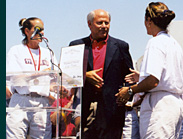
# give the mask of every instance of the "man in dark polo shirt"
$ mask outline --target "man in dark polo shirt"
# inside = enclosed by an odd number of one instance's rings
[[[125,115],[125,105],[119,106],[116,103],[116,99],[115,95],[125,82],[124,79],[125,75],[130,74],[129,68],[133,68],[132,60],[129,51],[129,47],[128,43],[118,39],[112,37],[107,33],[109,32],[111,16],[108,12],[101,9],[97,9],[89,13],[87,17],[88,25],[91,31],[91,33],[88,37],[76,40],[71,42],[69,46],[81,44],[85,44],[85,48],[88,52],[89,50],[87,66],[86,79],[82,92],[81,129],[81,133],[82,139],[121,139],[122,129],[124,125]]]

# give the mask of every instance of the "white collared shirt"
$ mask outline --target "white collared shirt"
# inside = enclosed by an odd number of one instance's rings
[[[157,36],[152,38],[148,41],[141,66],[140,73],[140,77],[139,82],[140,82],[148,76],[151,75],[155,76],[159,81],[159,82],[158,86],[151,90],[150,91],[150,92],[159,91],[165,91],[177,94],[183,94],[183,51],[181,47],[173,37],[169,35],[164,32],[160,32]]]
[[[7,55],[6,62],[6,72],[15,72],[31,71],[35,71],[35,69],[33,61],[30,53],[26,45],[20,44],[21,45],[16,45],[11,48],[10,49]],[[16,88],[16,91],[20,94],[28,94],[31,92],[36,92],[41,95],[44,96],[48,96],[49,94],[49,90],[50,90],[49,86],[41,86],[37,85],[39,86],[12,86],[12,93],[14,93]],[[40,71],[47,69],[51,67],[51,64],[50,59],[51,59],[49,50],[45,48],[41,47],[40,48],[41,52],[40,65]],[[36,70],[38,69],[39,57],[39,49],[30,49],[34,58],[36,65]],[[48,78],[44,77],[39,77],[44,79],[44,82],[49,82],[50,80],[48,76]],[[55,57],[54,58],[55,64],[57,64],[57,61]]]

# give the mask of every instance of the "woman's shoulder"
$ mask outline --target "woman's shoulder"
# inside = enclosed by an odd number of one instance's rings
[[[168,47],[172,44],[172,40],[170,36],[168,34],[166,35],[161,35],[151,38],[148,42],[146,48],[149,49],[157,49],[163,52],[165,52],[167,48]]]
[[[17,53],[19,51],[23,52],[23,50],[25,47],[25,45],[21,44],[16,45],[12,46],[9,50],[8,53]]]
[[[25,47],[25,45],[21,44],[16,44],[18,45],[14,45],[9,49],[22,49],[20,48]]]

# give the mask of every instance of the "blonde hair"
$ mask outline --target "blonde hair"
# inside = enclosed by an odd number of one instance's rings
[[[146,21],[149,16],[150,18],[154,23],[156,25],[162,29],[166,30],[168,25],[169,25],[169,24],[175,17],[175,13],[173,11],[169,10],[167,6],[164,3],[160,2],[151,2],[146,9],[146,14],[145,12]]]

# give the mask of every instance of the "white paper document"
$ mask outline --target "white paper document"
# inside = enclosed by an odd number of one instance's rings
[[[60,63],[60,67],[62,71],[62,85],[66,86],[67,87],[82,87],[83,85],[83,65],[84,49],[85,45],[83,44],[79,45],[77,45],[69,47],[63,47],[61,50]]]

